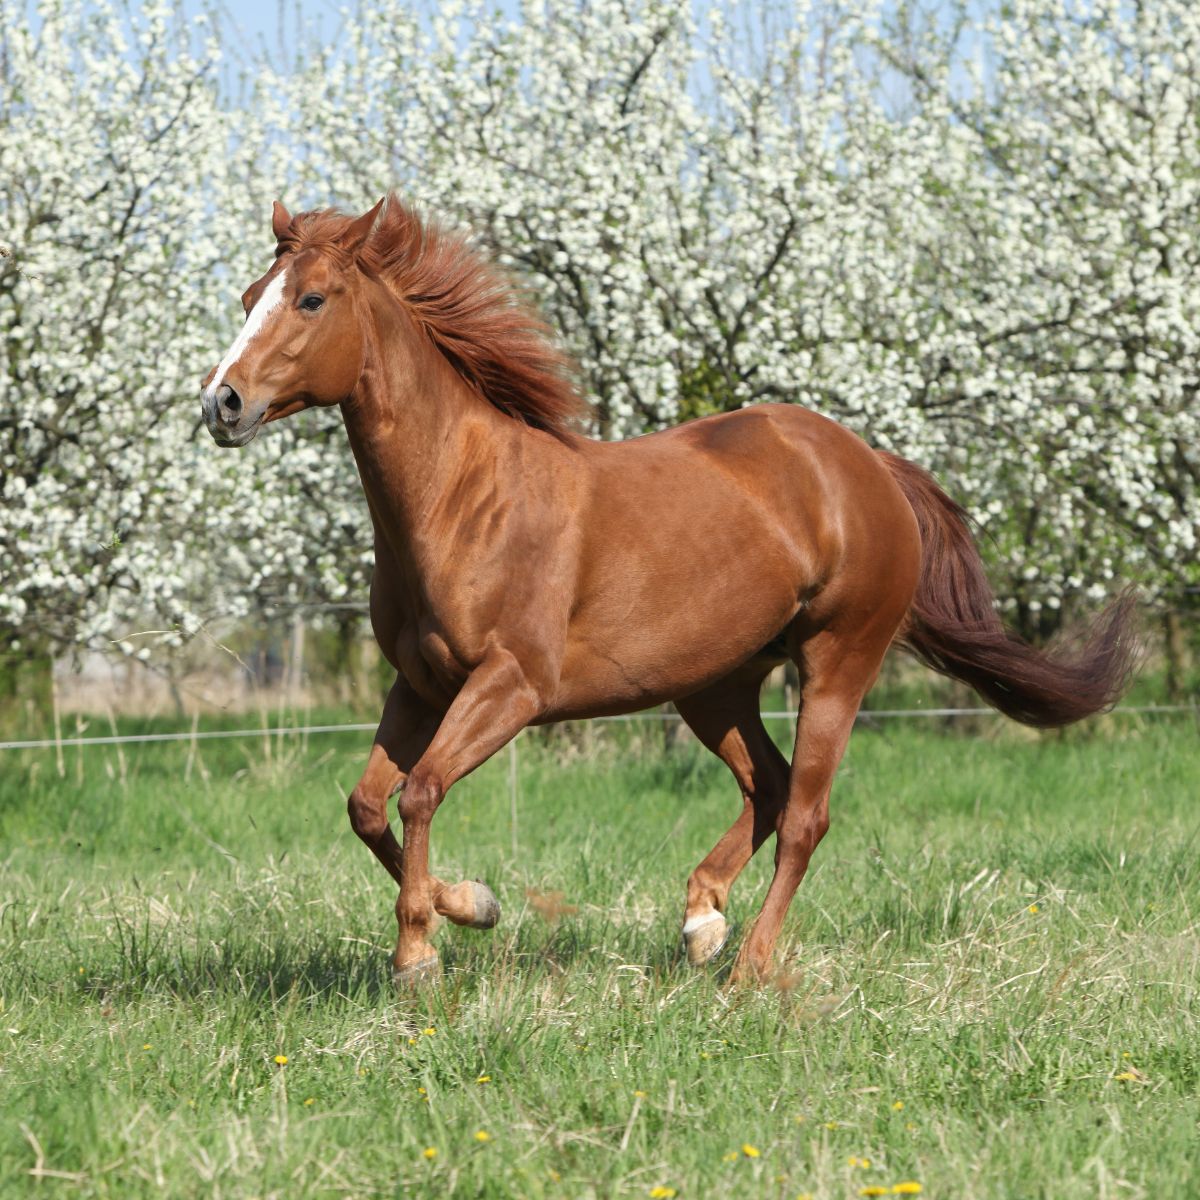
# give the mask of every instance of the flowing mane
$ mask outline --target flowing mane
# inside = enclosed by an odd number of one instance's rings
[[[433,342],[464,380],[501,412],[534,427],[565,437],[587,409],[573,381],[574,363],[555,345],[552,332],[499,267],[485,259],[463,236],[425,218],[392,193],[380,218],[358,254],[365,268],[382,279],[407,306]],[[279,252],[317,246],[342,253],[338,241],[351,219],[333,208],[297,214],[279,245]]]

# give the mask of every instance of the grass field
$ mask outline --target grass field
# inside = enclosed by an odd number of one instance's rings
[[[506,754],[458,786],[433,827],[438,874],[488,879],[505,908],[496,932],[441,931],[445,983],[407,1001],[390,990],[393,886],[348,828],[344,808],[369,736],[200,745],[66,751],[61,778],[51,753],[8,754],[0,764],[0,1196],[213,1197],[851,1197],[915,1192],[934,1199],[1200,1196],[1200,740],[1191,719],[1108,718],[1082,733],[1037,739],[996,721],[971,738],[901,723],[856,733],[834,793],[833,824],[783,930],[779,984],[760,991],[725,991],[721,972],[689,972],[678,945],[684,880],[736,812],[734,785],[720,764],[690,743],[664,754],[654,729],[604,733],[592,744],[520,742],[517,826],[512,827]],[[771,863],[768,849],[738,883],[730,910],[742,929],[759,904]]]

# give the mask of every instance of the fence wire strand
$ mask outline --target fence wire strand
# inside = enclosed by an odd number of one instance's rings
[[[208,740],[296,736],[375,731],[378,723],[341,723],[331,724],[225,730],[193,730],[174,732],[0,741],[0,750],[27,750],[150,743],[187,742]],[[864,709],[857,714],[856,724],[881,719],[946,718],[1002,716],[997,710],[985,707],[880,710]],[[682,717],[676,712],[649,711],[641,713],[611,715],[559,722],[565,724],[608,723],[647,721],[683,721]],[[1200,704],[1121,706],[1110,711],[1112,715],[1194,714],[1200,720]],[[764,711],[762,719],[795,721],[799,713],[791,711]]]

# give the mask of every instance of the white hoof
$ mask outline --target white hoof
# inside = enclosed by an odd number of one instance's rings
[[[441,965],[439,956],[435,953],[417,962],[400,966],[393,966],[392,977],[393,985],[397,991],[405,992],[415,987],[436,982],[441,977]]]
[[[490,888],[481,881],[476,880],[472,882],[475,916],[468,926],[477,929],[491,929],[498,923],[501,911],[498,900]]]
[[[693,966],[703,966],[717,956],[726,943],[729,930],[724,916],[715,909],[699,916],[687,919],[683,928],[683,935],[688,961]]]

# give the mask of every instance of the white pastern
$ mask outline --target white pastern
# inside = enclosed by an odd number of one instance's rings
[[[711,910],[706,913],[691,917],[686,920],[682,931],[685,936],[689,935],[698,929],[716,920],[724,920],[723,916],[718,910]]]
[[[210,397],[220,388],[227,370],[237,362],[252,340],[263,328],[270,314],[282,304],[287,272],[286,268],[272,279],[249,314],[237,337],[221,361],[206,393]]]

